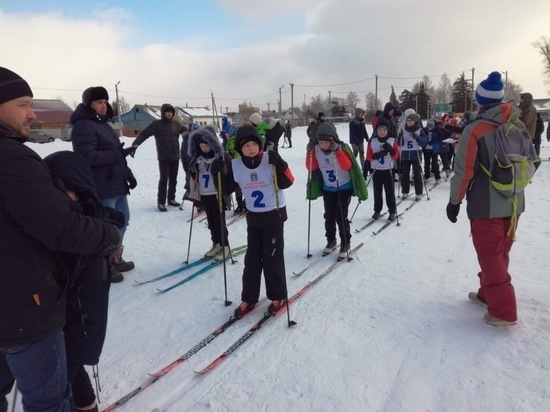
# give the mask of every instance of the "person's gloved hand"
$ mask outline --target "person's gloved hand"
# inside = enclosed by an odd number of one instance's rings
[[[460,209],[460,203],[455,205],[450,202],[449,202],[446,208],[446,213],[448,218],[452,223],[456,223],[457,221],[457,217],[459,213]]]
[[[394,155],[395,154],[395,150],[392,145],[388,142],[387,141],[382,145],[383,149],[387,151],[390,155]]]
[[[136,188],[137,186],[137,181],[135,177],[132,173],[128,173],[127,177],[127,181],[130,189],[132,190]]]
[[[309,143],[307,143],[306,147],[306,151],[309,152],[313,150],[314,146],[310,141]]]
[[[278,153],[272,150],[267,151],[268,156],[268,160],[269,164],[274,165],[277,172],[280,173],[284,172],[288,166],[287,164],[281,157]]]
[[[137,150],[137,146],[131,146],[127,148],[122,148],[122,150],[124,157],[127,157],[129,155],[134,158],[135,152]]]
[[[210,168],[210,172],[215,175],[219,173],[224,174],[225,169],[224,167],[224,163],[223,159],[219,158],[217,158],[212,161]]]
[[[373,154],[373,159],[379,159],[387,155],[389,153],[385,150],[381,150]]]
[[[109,207],[103,207],[103,216],[100,218],[104,221],[112,224],[119,228],[123,228],[125,225],[125,217],[123,213],[113,208]]]

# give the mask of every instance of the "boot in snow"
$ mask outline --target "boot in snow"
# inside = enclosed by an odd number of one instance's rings
[[[220,245],[220,249],[218,253],[214,256],[213,263],[224,260],[224,257],[227,258],[229,257],[231,252],[229,246],[225,246],[222,249]]]
[[[221,245],[218,243],[213,243],[211,249],[204,253],[202,260],[203,259],[205,259],[216,256],[221,250]]]
[[[339,253],[338,256],[337,261],[340,261],[347,258],[348,257],[349,249],[349,245],[342,243],[340,247]]]
[[[124,248],[122,245],[112,256],[111,258],[114,268],[120,272],[126,272],[131,270],[135,268],[134,262],[130,261],[125,261],[122,256],[122,255]]]
[[[271,303],[268,307],[268,312],[273,315],[278,311],[286,304],[286,300],[282,299],[284,300],[273,300]]]
[[[234,313],[234,317],[238,319],[240,319],[255,308],[255,304],[253,303],[243,302],[235,309]]]
[[[336,248],[337,244],[335,239],[329,241],[328,242],[324,249],[323,248],[322,256],[325,256],[329,254]]]

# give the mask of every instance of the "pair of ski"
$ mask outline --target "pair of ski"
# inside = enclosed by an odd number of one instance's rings
[[[401,212],[398,214],[396,219],[392,221],[388,221],[382,226],[377,230],[372,232],[375,236],[379,234],[395,222],[398,222],[400,217],[406,212],[416,205],[416,204],[420,202],[422,198],[418,199],[416,199],[408,206]],[[422,197],[424,196],[423,194]]]
[[[202,258],[194,261],[183,267],[172,271],[152,279],[144,281],[139,281],[135,280],[137,286],[155,282],[178,274],[190,269],[208,262],[209,264],[202,268],[194,272],[182,280],[164,289],[157,289],[160,293],[164,293],[174,289],[220,265],[224,260],[216,260],[212,257],[204,259]],[[244,245],[232,249],[231,254],[226,257],[226,261],[234,257],[242,254],[246,252],[248,246]]]
[[[204,210],[200,210],[202,211],[195,212],[195,214],[187,220],[187,223],[189,223],[193,220],[197,219],[199,217],[204,213],[205,213]]]
[[[103,412],[110,412],[125,404],[130,400],[145,390],[178,366],[185,362],[191,357],[205,347],[228,329],[239,320],[232,315],[227,321],[192,347],[192,348],[168,365],[156,372],[149,374],[151,378],[145,383],[132,391],[117,401],[105,408]],[[277,312],[272,314],[268,312],[246,332],[233,344],[225,351],[206,367],[196,372],[198,374],[205,374],[213,370],[229,357],[236,350],[241,346],[257,332],[268,320],[273,318],[286,311],[286,305],[283,305]],[[335,268],[346,260],[342,260],[333,263],[319,275],[306,285],[290,298],[287,304],[290,305],[302,296],[317,283],[332,272]],[[266,301],[264,297],[253,310],[245,314],[243,318],[248,316],[252,313]],[[350,254],[357,252],[363,246],[362,242],[350,251]]]
[[[359,233],[366,229],[370,226],[376,222],[381,218],[387,215],[388,214],[387,210],[380,215],[378,219],[373,219],[366,223],[365,225],[358,229],[355,229],[355,233]],[[401,198],[398,202],[397,200],[396,207],[397,207],[403,202],[403,198]]]

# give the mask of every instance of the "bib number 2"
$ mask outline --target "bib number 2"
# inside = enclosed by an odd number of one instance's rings
[[[262,191],[256,190],[251,193],[251,197],[255,198],[254,199],[254,207],[257,208],[265,208],[266,206],[264,202],[263,204],[264,195]]]

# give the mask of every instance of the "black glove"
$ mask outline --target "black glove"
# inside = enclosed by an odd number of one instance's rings
[[[385,150],[382,150],[375,153],[373,153],[373,159],[378,159],[383,157],[387,155],[389,153]]]
[[[460,203],[455,205],[450,202],[449,202],[446,208],[446,213],[448,218],[452,223],[456,223],[457,221],[457,217],[459,213],[460,209]]]
[[[114,225],[119,228],[123,228],[125,225],[125,217],[123,213],[113,208],[109,207],[103,207],[103,216],[100,218],[107,223],[110,223]]]
[[[131,146],[127,148],[123,148],[122,150],[124,157],[127,157],[129,155],[133,158],[135,154],[136,149],[137,151],[137,146]]]
[[[395,154],[395,150],[392,145],[388,142],[387,141],[382,145],[383,149],[387,151],[390,155],[394,155]]]
[[[310,141],[309,143],[307,143],[306,147],[306,151],[309,152],[312,150],[313,150],[314,146],[314,143],[313,145]],[[550,139],[549,140],[550,142]]]
[[[127,176],[126,176],[128,184],[130,189],[135,189],[137,186],[137,181],[131,170],[127,166]]]
[[[223,159],[219,158],[215,158],[211,164],[210,168],[210,172],[215,175],[219,173],[224,174],[225,169],[224,167],[224,163]]]
[[[287,164],[281,157],[278,153],[272,150],[271,150],[267,152],[268,154],[268,160],[269,164],[274,165],[277,172],[280,173],[284,172],[288,166]]]

